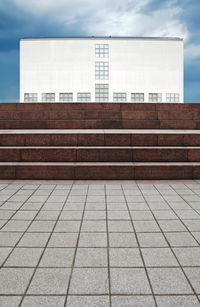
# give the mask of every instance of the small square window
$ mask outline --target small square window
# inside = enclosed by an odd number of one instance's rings
[[[96,44],[95,47],[95,56],[98,58],[107,58],[109,55],[109,51],[108,44]]]
[[[126,94],[126,93],[115,92],[114,94],[113,92],[113,101],[116,102],[126,102],[127,101]]]
[[[180,101],[179,94],[180,93],[167,93],[166,96],[166,102],[171,102],[178,103]]]
[[[95,101],[98,102],[107,102],[109,99],[109,85],[107,84],[95,84]]]
[[[59,101],[62,102],[72,102],[73,100],[73,93],[60,93],[59,96]]]
[[[38,102],[38,94],[36,93],[24,93],[24,102]]]
[[[144,93],[131,93],[131,101],[134,102],[144,102]]]
[[[106,80],[108,79],[109,71],[109,67],[108,62],[96,62],[95,65],[95,79],[98,80]]]
[[[42,93],[42,102],[55,102],[55,93]]]
[[[80,102],[90,102],[91,100],[91,93],[89,92],[81,92],[77,93],[77,101]]]
[[[160,93],[149,93],[149,102],[162,102],[162,94]]]

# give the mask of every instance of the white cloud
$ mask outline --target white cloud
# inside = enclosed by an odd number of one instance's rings
[[[165,7],[151,11],[145,11],[147,5],[151,4],[152,0],[71,0],[13,0],[19,7],[36,15],[44,16],[44,18],[53,19],[63,23],[63,26],[71,24],[76,24],[88,35],[109,35],[140,36],[176,36],[188,39],[188,34],[187,27],[180,21],[180,14],[181,10],[174,0],[169,1]]]
[[[200,58],[200,45],[191,44],[187,46],[186,45],[185,52],[185,59],[188,60],[193,60],[199,58]]]

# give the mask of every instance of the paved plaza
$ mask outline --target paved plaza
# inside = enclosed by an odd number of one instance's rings
[[[72,182],[68,181],[60,182],[44,182],[0,181],[0,307],[65,307],[154,307],[187,307],[200,306],[200,180],[189,181],[155,181],[144,182],[140,181],[92,182]]]

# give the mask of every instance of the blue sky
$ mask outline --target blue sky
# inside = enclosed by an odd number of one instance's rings
[[[0,102],[14,102],[19,100],[19,39],[23,37],[71,36],[105,35],[140,36],[163,36],[182,37],[185,41],[185,102],[200,102],[200,0],[0,0]]]

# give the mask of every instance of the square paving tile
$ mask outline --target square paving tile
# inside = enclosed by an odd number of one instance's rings
[[[142,252],[144,259],[145,265],[148,267],[153,267],[172,266],[179,266],[179,265],[175,257],[172,252],[169,248],[142,248]]]
[[[72,278],[69,290],[69,294],[108,294],[109,290],[108,283],[108,272],[106,268],[74,268],[72,276]]]
[[[64,303],[65,297],[63,296],[25,296],[25,297],[21,306],[24,307],[53,307],[57,306],[60,307],[64,307]]]
[[[153,296],[148,295],[146,296],[136,296],[138,295],[130,296],[116,296],[112,295],[111,299],[112,303],[112,307],[150,307],[154,307],[156,306],[154,301]]]
[[[19,242],[17,246],[20,247],[45,247],[45,246],[50,235],[50,233],[25,233]]]
[[[81,233],[80,236],[79,243],[79,247],[106,247],[107,245],[107,234],[105,233]]]
[[[184,221],[183,219],[183,221],[186,226],[191,231],[200,231],[200,220],[185,219]]]
[[[80,227],[80,221],[58,221],[54,230],[56,232],[78,232]]]
[[[52,231],[56,221],[33,221],[29,228],[28,227],[28,232],[50,232]]]
[[[129,221],[120,221],[122,220],[115,221],[109,220],[108,223],[108,228],[109,232],[133,232],[133,228],[131,222]]]
[[[136,232],[160,232],[160,230],[156,222],[154,221],[148,221],[144,220],[142,221],[133,221],[133,222]]]
[[[12,218],[12,220],[30,220],[34,219],[34,218],[36,215],[38,211],[29,211],[21,210],[17,212],[16,213]]]
[[[0,296],[0,306],[7,307],[18,307],[22,297],[18,296]]]
[[[138,246],[135,235],[134,233],[109,233],[109,243],[110,247],[136,247]]]
[[[163,231],[163,232],[172,231],[187,231],[186,227],[180,222],[182,221],[176,220],[159,220],[158,222],[160,226]]]
[[[163,247],[168,246],[167,241],[166,242],[165,238],[162,233],[137,233],[137,238],[138,236],[139,243],[141,247]]]
[[[56,294],[61,294],[65,295],[67,290],[68,282],[70,273],[70,269],[50,268],[38,268],[36,271],[34,276],[32,280],[27,293],[30,294]]]
[[[187,276],[196,292],[196,293],[200,294],[200,267],[191,267],[187,268],[184,268],[184,270]]]
[[[83,212],[81,211],[73,210],[75,211],[64,210],[66,211],[62,211],[61,216],[60,214],[59,220],[81,220],[82,218]]]
[[[2,229],[2,231],[25,231],[31,222],[32,221],[22,221],[14,220],[10,220]]]
[[[36,266],[42,253],[43,249],[41,248],[15,248],[7,260],[4,265],[6,266],[21,267],[32,267]]]
[[[56,211],[50,210],[52,211],[40,211],[35,219],[36,220],[57,220],[58,216],[60,212],[61,211]]]
[[[53,233],[49,241],[48,246],[49,247],[75,247],[77,242],[78,234],[79,233]]]
[[[78,248],[75,260],[75,267],[106,267],[108,264],[107,259],[107,249],[105,248]]]
[[[11,252],[12,248],[6,247],[0,247],[0,266],[1,266],[9,254]]]
[[[40,262],[39,267],[71,267],[73,260],[75,249],[73,248],[47,248],[44,253]]]
[[[131,216],[134,221],[139,220],[140,222],[140,220],[144,221],[149,220],[154,220],[154,218],[152,214],[149,210],[131,210]]]
[[[157,294],[192,294],[193,292],[188,282],[180,268],[148,268],[147,270],[149,275],[150,281],[152,285],[154,293]]]
[[[182,266],[200,266],[200,247],[187,247],[185,248],[173,248],[174,251],[176,255]]]
[[[146,294],[151,294],[151,291],[145,271],[143,268],[112,268],[110,269],[111,279],[111,293],[114,294],[139,294],[137,295]]]
[[[109,301],[109,297],[107,296],[68,296],[67,303],[67,307],[85,307],[92,306],[104,307],[108,307],[110,306]]]
[[[186,296],[182,295],[184,296],[156,296],[156,300],[159,307],[194,307],[198,307],[200,303],[194,295]]]
[[[11,247],[15,246],[17,242],[20,238],[22,236],[23,232],[0,232],[0,246],[5,247]]]
[[[110,248],[109,250],[110,266],[113,267],[139,267],[143,266],[143,263],[141,258],[140,253],[138,248]]]
[[[194,246],[198,246],[198,244],[189,232],[166,232],[165,235],[169,243],[172,247],[177,247]]]
[[[106,232],[106,223],[105,221],[101,221],[97,220],[93,221],[88,220],[84,220],[82,224],[81,231],[82,232]]]
[[[2,268],[0,271],[0,281],[1,279],[0,288],[0,294],[16,294],[23,295],[31,277],[33,272],[33,269],[29,268]]]
[[[95,210],[97,211],[85,211],[84,214],[83,219],[86,220],[105,220],[106,218],[106,212],[102,210],[103,211],[99,211]]]

